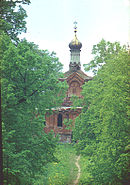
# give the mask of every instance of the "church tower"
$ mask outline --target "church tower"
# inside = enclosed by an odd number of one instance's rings
[[[80,56],[80,51],[82,50],[80,50],[82,46],[82,44],[77,38],[77,33],[76,35],[77,31],[77,25],[76,27],[77,22],[75,20],[74,25],[75,23],[74,31],[75,35],[74,33],[74,39],[69,43],[70,53],[70,62],[69,67],[70,71],[71,71],[73,72],[78,70],[81,69]]]
[[[53,130],[55,134],[59,134],[61,143],[62,142],[66,142],[70,143],[71,142],[72,134],[72,130],[68,130],[64,124],[64,119],[69,120],[67,121],[72,120],[74,126],[75,118],[81,113],[82,107],[76,107],[76,109],[73,109],[73,104],[71,100],[72,95],[74,95],[78,97],[79,98],[83,98],[81,94],[82,89],[82,85],[92,79],[92,77],[90,77],[87,75],[81,70],[80,55],[82,44],[77,38],[77,25],[76,27],[77,22],[74,22],[75,25],[74,30],[74,39],[69,43],[70,53],[70,60],[69,69],[68,71],[64,73],[64,78],[60,78],[59,81],[66,81],[69,87],[66,93],[66,97],[65,97],[61,106],[62,107],[56,107],[52,109],[53,113],[52,115],[49,115],[49,113],[46,114],[46,126],[44,129],[46,133],[51,132],[49,131]]]

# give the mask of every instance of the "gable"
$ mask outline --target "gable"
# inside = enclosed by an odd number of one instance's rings
[[[67,83],[70,85],[73,83],[71,82],[77,82],[81,87],[83,85],[84,81],[84,79],[77,73],[75,72],[71,74],[66,78]]]

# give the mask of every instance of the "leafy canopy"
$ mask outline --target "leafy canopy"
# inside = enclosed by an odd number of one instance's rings
[[[13,41],[18,42],[18,34],[20,34],[22,32],[26,32],[26,23],[25,19],[27,16],[26,12],[22,6],[20,5],[25,4],[30,4],[30,0],[1,0],[0,3],[0,34],[1,34],[3,30]]]
[[[62,75],[61,71],[62,65],[58,60],[54,53],[50,53],[47,51],[39,50],[37,46],[33,43],[28,42],[25,40],[20,41],[17,46],[11,42],[10,38],[6,35],[2,34],[0,38],[0,55],[2,63],[2,115],[4,126],[4,138],[3,142],[4,146],[4,170],[5,174],[9,174],[5,178],[11,182],[11,177],[13,182],[24,184],[30,183],[32,184],[35,177],[38,173],[43,175],[45,165],[49,162],[56,161],[54,154],[56,146],[56,138],[54,138],[52,133],[48,134],[48,135],[44,133],[44,117],[46,110],[52,107],[60,105],[62,101],[66,91],[66,83],[60,83],[58,80]]]
[[[88,65],[88,69],[96,70],[96,75],[94,76],[92,81],[90,81],[83,86],[83,90],[82,94],[84,97],[82,104],[83,105],[83,109],[75,124],[74,135],[74,140],[78,141],[77,145],[76,143],[77,152],[83,155],[87,160],[84,164],[84,173],[88,173],[90,178],[86,179],[83,183],[90,184],[123,184],[128,183],[128,154],[126,148],[128,148],[128,137],[129,133],[128,114],[128,93],[129,89],[128,80],[128,72],[129,70],[128,65],[130,60],[130,56],[126,50],[117,43],[112,43],[102,40],[98,45],[94,46],[93,51],[95,55],[94,59]]]

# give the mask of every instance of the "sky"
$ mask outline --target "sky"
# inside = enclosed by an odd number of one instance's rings
[[[91,52],[93,45],[98,44],[102,38],[106,40],[111,42],[118,41],[122,44],[130,43],[130,0],[31,0],[31,5],[23,5],[27,13],[28,17],[26,20],[27,24],[27,33],[22,33],[20,38],[25,38],[29,41],[33,42],[39,46],[39,48],[44,50],[46,49],[50,52],[54,51],[60,62],[64,65],[63,70],[64,72],[69,69],[70,55],[70,51],[68,46],[71,41],[74,37],[74,21],[78,21],[77,28],[77,34],[78,40],[82,43],[81,54],[80,61],[81,59],[82,71],[83,69],[83,64],[89,63],[92,58]]]

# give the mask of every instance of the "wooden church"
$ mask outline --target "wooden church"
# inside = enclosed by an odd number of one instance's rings
[[[53,130],[55,134],[59,134],[61,143],[62,142],[66,142],[71,143],[72,134],[72,130],[68,130],[64,124],[64,119],[70,120],[69,119],[73,120],[73,125],[75,119],[81,112],[82,107],[77,107],[76,109],[72,109],[72,104],[71,99],[72,95],[75,95],[79,97],[80,98],[82,98],[81,92],[82,90],[82,85],[92,79],[93,78],[87,75],[81,70],[80,55],[82,44],[77,38],[77,28],[75,23],[74,32],[74,39],[69,43],[70,53],[70,58],[69,71],[65,72],[64,74],[64,78],[58,79],[61,81],[66,81],[69,87],[66,94],[66,97],[65,97],[61,107],[55,108],[53,110],[53,114],[51,115],[46,114],[45,118],[46,120],[46,125],[44,129],[46,133],[51,132],[49,131]]]

